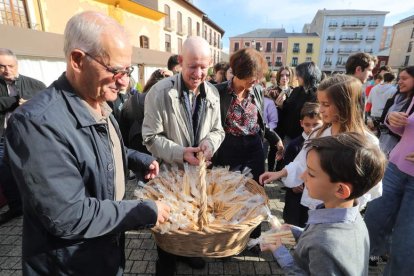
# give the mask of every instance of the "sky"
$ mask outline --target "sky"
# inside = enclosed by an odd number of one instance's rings
[[[390,12],[386,15],[384,26],[391,26],[399,22],[402,19],[414,15],[414,1],[410,0],[286,0],[284,1],[278,0],[193,0],[193,4],[204,12],[213,21],[226,31],[222,39],[223,45],[223,51],[228,52],[229,46],[229,38],[241,34],[260,28],[285,28],[286,32],[301,32],[304,24],[312,21],[318,9],[348,9],[367,10],[386,11]]]

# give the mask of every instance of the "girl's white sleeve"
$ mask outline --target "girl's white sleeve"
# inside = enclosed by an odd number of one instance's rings
[[[307,150],[305,150],[303,146],[301,150],[299,153],[296,157],[292,162],[285,166],[285,168],[287,171],[288,175],[285,177],[281,179],[284,185],[287,187],[291,188],[296,187],[302,184],[303,180],[300,178],[303,173],[306,169],[306,156]]]

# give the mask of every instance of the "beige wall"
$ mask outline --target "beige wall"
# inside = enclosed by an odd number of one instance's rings
[[[394,69],[398,69],[399,68],[404,67],[404,63],[407,55],[409,57],[409,61],[408,65],[414,65],[414,37],[413,32],[414,24],[414,20],[394,25],[394,31],[393,38],[391,43],[389,60],[388,64]],[[408,52],[408,46],[411,41],[412,43],[412,47],[411,52]]]
[[[171,36],[171,53],[178,54],[179,50],[178,40],[179,38],[184,42],[188,35],[188,17],[192,18],[192,36],[197,35],[196,22],[199,22],[200,26],[200,32],[202,32],[202,14],[195,11],[190,10],[175,1],[167,0],[158,0],[158,11],[164,12],[164,5],[167,4],[170,8],[171,30],[164,30],[164,19],[160,20],[160,30],[159,34],[160,48],[161,51],[165,51],[165,35],[167,34]],[[182,33],[178,34],[177,23],[177,12],[180,11],[182,15]]]
[[[77,13],[88,10],[92,10],[108,14],[115,8],[93,0],[69,0],[64,1],[48,0],[37,0],[40,1],[43,12],[44,28],[45,31],[54,33],[63,34],[65,26],[70,17]],[[161,31],[161,22],[164,20],[155,21],[130,13],[121,9],[115,12],[117,13],[117,17],[125,27],[130,36],[133,46],[140,47],[139,37],[142,35],[148,36],[150,43],[150,49],[157,50],[164,50],[160,48],[160,40],[158,35]]]

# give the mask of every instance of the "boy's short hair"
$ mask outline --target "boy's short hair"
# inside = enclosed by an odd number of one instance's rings
[[[345,67],[346,71],[346,74],[351,75],[355,74],[356,69],[359,65],[363,71],[370,66],[370,62],[374,62],[374,66],[378,61],[376,57],[366,53],[357,53],[348,57]]]
[[[358,133],[349,132],[339,134],[335,136],[331,136],[311,139],[305,145],[306,149],[316,151],[320,159],[320,164],[323,171],[329,175],[330,181],[334,183],[339,182],[352,183],[352,190],[351,194],[347,199],[354,199],[360,197],[381,181],[384,174],[386,164],[386,160],[385,156],[378,146],[370,141],[366,136]]]
[[[374,80],[379,80],[383,81],[384,79],[383,75],[382,75],[378,73],[378,74],[375,75]]]
[[[392,82],[395,78],[395,74],[393,73],[388,72],[384,74],[383,77],[384,82],[388,83]]]
[[[168,60],[167,65],[168,70],[172,71],[175,66],[179,64],[178,55],[173,55],[171,56],[170,56]]]
[[[301,110],[300,116],[300,120],[302,120],[305,118],[303,117],[308,117],[312,119],[315,118],[322,119],[319,109],[320,107],[319,103],[316,103],[306,102],[303,106]]]

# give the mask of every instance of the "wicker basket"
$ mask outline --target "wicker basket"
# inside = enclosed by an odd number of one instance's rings
[[[259,216],[255,218],[236,225],[209,224],[203,231],[191,230],[175,230],[161,235],[156,229],[152,231],[155,240],[158,246],[165,251],[179,256],[196,257],[207,257],[218,258],[236,255],[243,251],[249,239],[250,233],[266,218],[263,216]],[[252,193],[262,195],[265,199],[267,205],[268,199],[263,188],[250,178],[245,185],[248,190]]]

